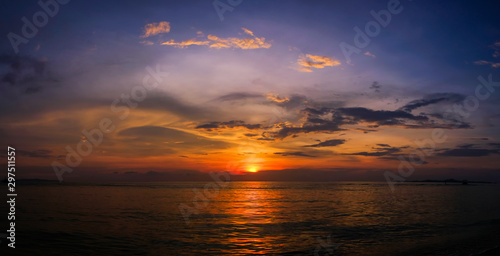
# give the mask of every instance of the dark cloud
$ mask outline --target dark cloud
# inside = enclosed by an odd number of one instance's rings
[[[398,110],[394,111],[382,110],[374,110],[361,107],[353,107],[351,108],[341,108],[337,110],[347,116],[353,117],[355,121],[375,122],[381,125],[394,125],[401,124],[400,119],[414,120],[421,121],[425,121],[429,119],[424,116],[416,116],[404,111]]]
[[[373,89],[376,93],[379,93],[380,91],[381,85],[376,81],[374,81],[370,87],[369,88],[369,89]]]
[[[307,145],[303,147],[322,147],[337,146],[345,143],[346,140],[342,139],[334,139],[330,140],[328,140],[315,144],[311,145]]]
[[[243,121],[239,120],[230,120],[232,121],[224,122],[212,122],[194,127],[197,129],[205,129],[209,131],[213,130],[211,129],[230,128],[243,127],[251,130],[253,129],[257,129],[261,128],[261,124],[247,124]]]
[[[437,155],[440,156],[446,156],[469,157],[478,157],[487,156],[493,154],[500,154],[500,143],[489,143],[485,145],[473,144],[465,144],[459,145],[453,149],[439,149]]]
[[[418,100],[416,100],[409,103],[401,108],[404,111],[410,112],[415,109],[421,107],[433,104],[446,100],[446,98],[436,98],[438,99],[422,100],[424,99]]]
[[[294,94],[295,95],[291,95],[287,101],[279,102],[273,102],[276,104],[284,108],[289,110],[291,109],[295,109],[299,107],[303,107],[307,102],[307,97],[302,95]]]
[[[274,138],[281,139],[301,133],[319,132],[330,133],[338,131],[340,131],[345,130],[339,127],[340,124],[334,121],[328,121],[321,124],[313,124],[307,123],[305,124],[301,127],[285,127],[281,128],[278,132],[274,133]]]
[[[408,112],[400,110],[393,111],[385,110],[374,110],[362,107],[338,108],[319,108],[307,107],[301,111],[305,115],[306,121],[299,126],[285,126],[275,133],[273,137],[278,139],[282,139],[294,135],[302,133],[318,132],[329,133],[346,130],[341,126],[353,124],[358,124],[361,122],[376,123],[369,125],[369,127],[390,126],[402,126],[408,128],[426,128],[449,127],[445,125],[436,123],[428,117],[423,115],[414,115]],[[363,132],[377,131],[373,129],[365,129],[361,128]]]
[[[487,145],[500,149],[500,143],[488,143]]]
[[[0,55],[0,67],[3,66],[6,72],[0,75],[0,84],[4,86],[10,86],[18,88],[22,94],[33,94],[42,91],[44,83],[48,81],[54,82],[55,80],[50,78],[47,69],[47,63],[46,61],[27,56],[7,55]]]
[[[267,135],[262,135],[264,136],[259,138],[256,140],[265,141],[273,141],[276,139],[265,136]]]
[[[235,93],[230,93],[219,97],[214,100],[219,101],[225,101],[242,100],[258,98],[264,98],[264,96],[260,94],[249,93],[243,92],[237,92]]]
[[[408,112],[410,112],[415,109],[426,106],[439,103],[440,102],[447,101],[451,103],[457,103],[462,101],[466,98],[463,95],[454,93],[434,93],[436,94],[431,94],[427,96],[422,99],[412,101],[400,108],[400,110]]]
[[[466,149],[471,148],[475,146],[475,144],[463,144],[456,146],[459,148]]]
[[[16,153],[21,156],[24,156],[36,158],[50,158],[54,157],[51,150],[42,149],[31,151],[18,149],[17,151],[16,149]]]
[[[390,147],[392,146],[385,144],[381,144],[385,146],[379,147],[373,147],[374,151],[370,152],[366,152],[346,153],[342,154],[345,155],[350,155],[369,156],[375,156],[379,157],[382,156],[393,155],[396,153],[398,153],[402,151],[400,150],[407,147]]]
[[[469,157],[476,157],[487,156],[491,154],[500,154],[499,150],[486,149],[466,148],[456,148],[458,149],[453,149],[445,150],[437,154],[437,155],[442,156],[450,156]]]
[[[364,123],[365,127],[359,127],[353,128],[361,131],[365,133],[378,131],[375,129],[383,126],[397,126],[405,128],[418,129],[434,128],[457,129],[464,129],[471,128],[470,124],[464,122],[460,120],[452,120],[443,118],[443,115],[435,113],[431,114],[420,113],[419,115],[412,114],[411,111],[417,108],[446,101],[449,102],[457,102],[464,99],[463,95],[451,93],[438,93],[429,95],[422,99],[411,102],[397,110],[376,110],[363,107],[340,107],[344,103],[335,101],[318,103],[308,100],[305,96],[299,95],[293,95],[285,100],[275,100],[270,102],[286,109],[290,109],[300,107],[304,107],[300,112],[303,116],[304,123],[294,125],[289,122],[284,122],[269,127],[265,127],[258,124],[246,124],[242,121],[216,122],[212,122],[200,125],[195,128],[208,130],[222,128],[244,127],[250,129],[264,129],[263,135],[257,140],[281,140],[288,137],[294,137],[302,133],[333,133],[345,130],[344,125],[354,125]],[[240,98],[253,97],[257,95],[238,93],[222,96],[229,98]],[[373,88],[380,88],[379,84],[374,81]],[[270,130],[277,128],[279,130]]]
[[[36,87],[32,87],[26,88],[27,89],[23,92],[26,94],[34,94],[42,91],[43,88],[40,86]]]
[[[335,113],[333,109],[329,108],[313,109],[315,108],[306,108],[301,111],[306,117],[306,121],[300,126],[288,126],[284,125],[280,127],[279,131],[273,132],[271,137],[278,139],[283,139],[290,136],[294,136],[301,133],[321,132],[326,133],[331,133],[343,130],[340,126],[349,122],[342,117],[342,116]]]
[[[309,157],[314,157],[316,156],[309,155],[303,152],[299,151],[294,151],[290,152],[277,152],[273,153],[276,154],[284,156],[292,156]]]
[[[390,145],[386,144],[377,144],[377,146],[382,147],[392,147]]]

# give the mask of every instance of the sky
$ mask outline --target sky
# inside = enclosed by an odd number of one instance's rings
[[[495,1],[276,1],[225,0],[203,1],[69,1],[41,1],[4,2],[0,17],[0,127],[0,144],[16,148],[18,175],[23,178],[57,179],[61,181],[98,180],[134,181],[196,180],[210,172],[230,172],[234,180],[305,180],[324,181],[347,180],[405,180],[453,178],[475,180],[500,181],[500,109],[500,27],[499,4]],[[7,151],[2,154],[5,163]]]

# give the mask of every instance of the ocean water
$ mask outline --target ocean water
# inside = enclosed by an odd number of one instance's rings
[[[303,183],[283,182],[228,182],[224,188],[207,190],[209,196],[206,200],[199,196],[209,182],[181,182],[175,183],[67,184],[19,184],[16,211],[16,249],[6,248],[6,241],[2,237],[2,250],[9,253],[1,255],[250,255],[254,254],[269,255],[474,255],[487,249],[496,247],[500,242],[500,186],[496,184],[459,185],[424,183],[405,183],[397,185],[393,194],[386,183],[368,182]],[[181,213],[180,205],[193,211],[189,216]],[[6,213],[0,223],[7,228]],[[3,203],[1,211],[7,213],[6,207]]]

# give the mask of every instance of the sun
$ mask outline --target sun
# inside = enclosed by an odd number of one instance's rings
[[[251,172],[254,173],[259,171],[259,167],[256,165],[250,165],[248,166],[247,166],[246,170],[247,172]]]

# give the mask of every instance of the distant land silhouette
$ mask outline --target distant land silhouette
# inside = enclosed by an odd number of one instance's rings
[[[427,179],[425,180],[418,180],[404,181],[407,182],[419,182],[440,183],[460,183],[464,184],[477,183],[483,183],[492,184],[496,184],[496,182],[477,181],[459,180],[454,179],[436,180]]]

